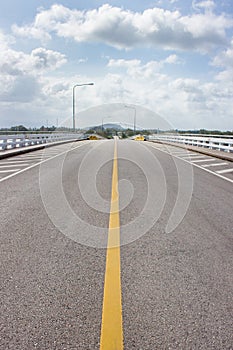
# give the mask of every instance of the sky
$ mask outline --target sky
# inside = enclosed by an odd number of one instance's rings
[[[118,122],[132,124],[135,108],[137,115],[137,125],[143,128],[159,128],[159,118],[175,129],[210,129],[233,130],[233,7],[232,0],[130,0],[123,1],[113,0],[106,1],[96,0],[70,0],[50,1],[7,0],[0,3],[0,128],[22,124],[28,127],[72,125],[72,93],[74,85],[94,82],[93,86],[75,87],[76,126],[81,128],[87,126],[98,125],[102,122]]]

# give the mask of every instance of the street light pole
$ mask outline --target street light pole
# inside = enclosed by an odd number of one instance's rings
[[[125,105],[125,109],[126,108],[134,109],[134,134],[136,134],[136,107],[132,106],[129,106]]]
[[[108,117],[103,117],[102,120],[102,133],[104,128],[103,126],[103,123],[104,119],[107,119],[112,117],[110,116],[106,116]]]
[[[85,83],[83,84],[75,84],[73,87],[73,98],[72,103],[73,101],[72,105],[73,109],[73,130],[74,132],[76,127],[75,124],[75,88],[77,87],[89,85],[94,85],[94,83]]]

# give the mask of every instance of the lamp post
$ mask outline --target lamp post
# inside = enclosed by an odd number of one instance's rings
[[[136,107],[132,106],[129,106],[125,105],[125,109],[126,108],[134,109],[134,134],[136,134]]]
[[[89,85],[94,85],[94,83],[86,83],[82,84],[75,84],[73,87],[73,131],[75,131],[75,88],[77,87]]]
[[[104,129],[103,124],[104,119],[112,118],[110,117],[112,116],[106,116],[108,117],[103,117],[102,120],[102,133]]]

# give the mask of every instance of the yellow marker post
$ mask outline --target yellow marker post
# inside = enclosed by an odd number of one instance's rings
[[[103,302],[101,335],[100,346],[100,350],[123,350],[123,338],[122,315],[121,285],[120,252],[120,231],[119,208],[118,183],[118,174],[117,151],[117,142],[115,139],[114,155],[112,181],[111,205],[109,225],[108,242],[106,261],[105,281]]]

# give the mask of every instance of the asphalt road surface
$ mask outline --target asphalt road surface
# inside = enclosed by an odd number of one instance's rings
[[[24,350],[127,349],[147,350],[162,349],[233,349],[233,254],[233,176],[232,163],[172,147],[167,147],[153,143],[119,140],[86,141],[58,146],[0,161],[0,204],[1,208],[0,227],[1,252],[0,339],[0,349]]]

